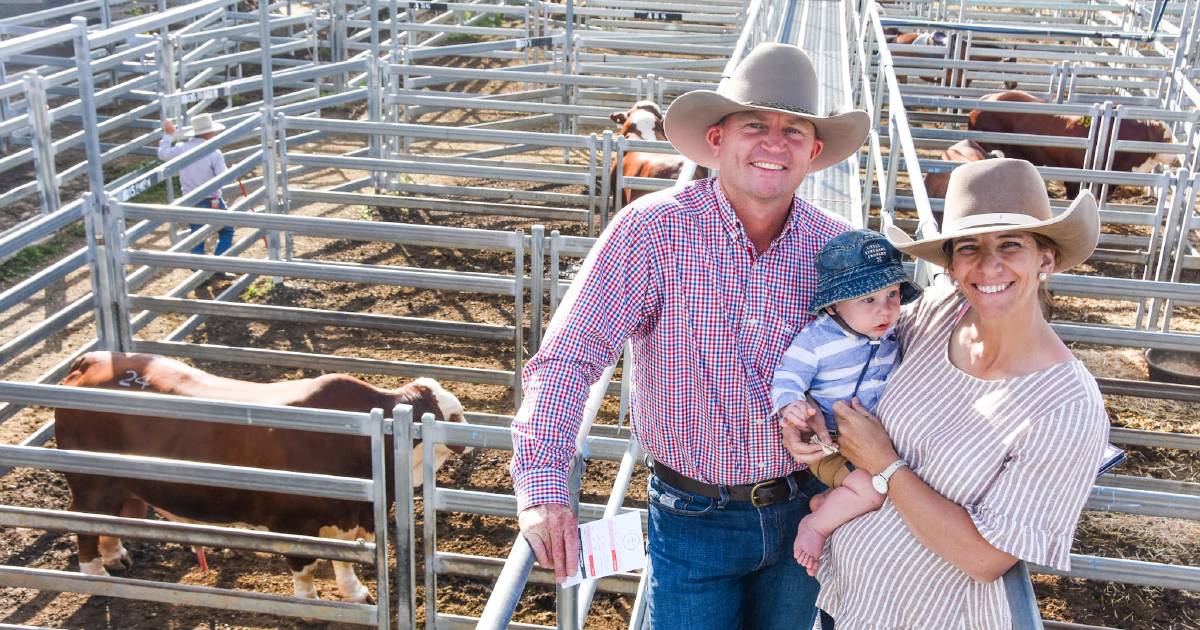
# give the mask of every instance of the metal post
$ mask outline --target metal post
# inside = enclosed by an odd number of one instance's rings
[[[277,174],[276,135],[273,128],[274,120],[271,107],[268,103],[260,110],[261,124],[261,141],[263,149],[263,179],[265,211],[270,214],[279,214],[279,208],[277,196]],[[272,260],[280,260],[280,232],[271,230],[267,235],[268,239],[268,257]],[[274,282],[282,283],[282,277],[275,277]]]
[[[390,595],[387,546],[388,532],[387,519],[389,506],[387,488],[385,429],[386,420],[380,408],[371,409],[371,456],[373,503],[373,518],[375,539],[376,591],[377,630],[387,630],[390,625]]]
[[[381,122],[382,92],[381,82],[382,60],[373,52],[366,65],[368,88],[367,98],[368,120],[374,123]],[[381,147],[382,138],[379,133],[372,132],[368,137],[369,149],[369,157],[377,159],[382,156]],[[372,182],[376,194],[381,194],[384,186],[381,172],[377,170],[371,172]],[[376,49],[378,43],[374,42]]]
[[[273,71],[272,64],[269,4],[260,4],[259,11],[260,39],[261,53],[260,70],[262,85],[263,104],[267,109],[267,119],[273,117]]]
[[[415,577],[413,492],[412,463],[413,411],[411,405],[397,405],[393,410],[393,446],[397,566],[396,573],[397,609],[397,629],[415,628]]]
[[[524,292],[525,288],[524,255],[524,235],[522,230],[516,230],[514,253],[515,262],[514,279],[514,373],[513,379],[514,399],[514,410],[519,411],[522,400],[521,375],[523,367],[525,354],[524,341]]]
[[[378,17],[379,9],[378,0],[370,0],[369,9],[370,7],[370,34],[369,32],[371,56],[373,60],[377,61],[380,56],[379,25],[379,21]]]
[[[550,277],[551,281],[550,290],[550,300],[549,309],[551,318],[553,318],[561,298],[560,285],[560,268],[561,242],[562,236],[558,230],[552,230],[550,237]]]
[[[8,121],[11,117],[11,104],[8,95],[0,97],[0,121]],[[0,136],[0,151],[7,153],[10,149],[9,141],[7,136]],[[4,62],[0,59],[0,84],[7,83],[7,75]]]
[[[160,89],[163,96],[160,102],[160,122],[168,120],[174,121],[179,120],[179,102],[173,97],[178,93],[175,70],[175,54],[178,43],[177,37],[167,35],[165,32],[159,36],[159,53],[158,57],[159,65]],[[168,205],[174,205],[175,197],[174,183],[175,175],[171,175],[165,179],[166,199]],[[178,237],[173,225],[170,230],[171,242],[176,242]]]
[[[427,630],[437,628],[437,586],[435,560],[436,542],[436,472],[435,468],[436,456],[435,446],[443,439],[432,413],[425,413],[421,420],[421,433],[423,453],[423,551],[425,571],[425,626]]]
[[[34,154],[36,173],[41,200],[41,207],[44,214],[56,211],[60,206],[59,188],[55,168],[53,142],[46,99],[44,79],[40,75],[29,73],[24,76],[24,85],[29,117],[32,128],[32,146]]]
[[[277,138],[280,199],[280,209],[285,214],[291,213],[288,167],[288,158],[286,116],[282,113],[276,113],[275,124]],[[289,238],[287,251],[283,257],[287,260],[292,259]]]
[[[567,588],[556,586],[556,611],[557,629],[562,630],[577,630],[581,627],[578,623],[577,616],[579,587],[575,585]],[[572,512],[578,517],[578,505],[582,482],[582,478],[586,465],[581,452],[577,451],[574,457],[568,479],[568,488]],[[571,572],[572,564],[568,564],[568,572]]]
[[[545,258],[545,227],[539,224],[531,228],[530,266],[531,272],[531,301],[529,309],[531,326],[529,344],[531,354],[537,352],[541,344],[544,294]]]
[[[105,324],[110,350],[124,352],[132,352],[132,335],[129,323],[128,300],[125,280],[124,241],[124,220],[120,205],[114,199],[105,197],[99,207],[99,213],[92,216],[99,221],[100,245],[95,267],[101,272],[100,293],[93,294],[97,303],[104,302]]]
[[[94,98],[94,84],[91,66],[90,48],[87,27],[87,19],[81,16],[72,17],[71,22],[79,30],[74,38],[75,58],[85,144],[85,151],[90,190],[97,204],[104,198],[104,184],[102,166],[102,154],[99,141],[98,120]]]
[[[111,311],[112,302],[101,298],[107,294],[107,245],[103,237],[102,220],[95,196],[88,191],[82,195],[82,209],[87,241],[90,283],[94,300],[94,312],[98,344],[100,348],[116,350],[116,342],[115,317]]]

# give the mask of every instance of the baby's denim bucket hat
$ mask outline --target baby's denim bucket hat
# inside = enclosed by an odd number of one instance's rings
[[[815,315],[826,307],[839,302],[864,296],[896,284],[900,284],[901,304],[909,303],[920,295],[921,290],[909,280],[902,265],[900,252],[881,234],[872,230],[861,229],[843,233],[829,240],[818,254],[815,265],[818,276],[817,288],[810,311]]]

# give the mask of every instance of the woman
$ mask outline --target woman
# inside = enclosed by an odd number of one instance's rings
[[[905,310],[898,328],[904,359],[890,379],[875,418],[860,406],[840,403],[835,407],[841,452],[874,475],[875,487],[888,497],[882,508],[841,526],[830,539],[817,576],[823,587],[817,604],[843,629],[902,628],[1009,628],[1011,623],[1001,576],[1020,559],[1060,569],[1068,568],[1073,533],[1107,439],[1108,421],[1095,380],[1053,332],[1042,309],[1048,275],[1083,263],[1095,247],[1100,229],[1096,204],[1090,193],[1083,192],[1063,215],[1053,218],[1042,178],[1028,161],[995,159],[965,164],[954,171],[949,182],[943,234],[918,242],[891,226],[888,237],[903,252],[945,267],[955,286],[932,288]],[[784,425],[785,444],[796,459],[806,463],[820,458],[820,447],[801,439],[802,427]],[[810,420],[811,430],[826,437],[820,418]]]

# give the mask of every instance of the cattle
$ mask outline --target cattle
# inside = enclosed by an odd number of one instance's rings
[[[54,412],[57,448],[186,460],[227,465],[293,471],[370,479],[372,474],[369,438],[303,431],[60,408]],[[389,412],[396,404],[412,404],[415,419],[428,412],[441,420],[464,421],[464,409],[455,396],[431,379],[422,378],[394,390],[379,389],[350,375],[336,374],[280,383],[253,383],[216,376],[168,358],[153,355],[95,352],[85,354],[75,361],[63,385],[221,399],[227,401],[359,412],[380,408]],[[283,533],[350,540],[373,539],[373,515],[370,503],[75,473],[65,474],[72,496],[71,511],[145,518],[148,506],[168,520],[239,525]],[[79,571],[92,575],[107,575],[109,570],[129,569],[133,563],[118,537],[78,534]],[[313,581],[317,559],[287,555],[296,597],[317,599]],[[370,602],[368,590],[359,582],[352,563],[334,561],[339,594],[345,601]],[[422,448],[415,449],[413,461],[414,483],[419,485]],[[449,455],[450,449],[439,444],[436,464],[441,465]]]
[[[946,32],[942,30],[903,32],[893,26],[884,29],[886,43],[891,44],[931,46],[946,47],[948,38]],[[942,83],[947,86],[968,88],[971,84],[971,80],[963,73],[958,73],[959,81],[954,81],[955,75],[951,69],[947,68],[944,73]],[[976,53],[969,56],[970,61],[998,62],[1013,63],[1017,60],[1012,57],[1003,57]],[[892,56],[897,57],[928,57],[928,54],[904,51],[893,51]],[[903,84],[907,83],[907,76],[902,69],[897,68],[897,81]],[[1011,79],[1004,82],[1003,87],[1010,90],[1017,87],[1016,81]],[[921,80],[932,83],[937,81],[931,78],[922,76]]]
[[[1004,112],[973,109],[968,116],[968,129],[974,131],[1088,138],[1092,117],[1018,112]],[[1023,159],[1040,166],[1083,169],[1084,149],[1019,145],[985,141],[980,143],[985,149],[1002,151],[1007,157]],[[1123,119],[1117,137],[1123,141],[1171,142],[1171,138],[1168,130],[1161,122]],[[1176,155],[1118,151],[1114,157],[1111,168],[1115,171],[1150,172],[1158,162],[1169,165],[1177,161]],[[1007,102],[1044,103],[1043,99],[1023,91],[1011,90],[983,96],[982,101]],[[1068,198],[1076,196],[1080,186],[1078,182],[1066,182]]]
[[[996,150],[988,151],[972,139],[964,139],[945,149],[940,156],[940,160],[967,163],[986,159],[1006,157],[1003,153]],[[944,198],[949,178],[950,172],[931,172],[926,174],[924,180],[926,190],[929,198]]]
[[[661,109],[653,101],[638,101],[627,111],[610,113],[610,119],[619,126],[618,134],[634,140],[666,140]],[[620,172],[625,177],[643,177],[669,179],[674,180],[678,178],[686,159],[679,155],[632,151],[624,154]],[[620,198],[614,197],[615,207],[622,207],[651,192],[626,187],[622,190]],[[697,166],[695,176],[699,178],[707,177],[707,169]],[[615,183],[617,171],[614,164],[613,180]]]

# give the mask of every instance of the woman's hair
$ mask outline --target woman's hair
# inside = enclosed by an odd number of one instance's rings
[[[1053,312],[1053,296],[1048,289],[1047,283],[1039,283],[1039,303],[1044,317],[1047,321],[1051,320]],[[1034,239],[1040,250],[1050,250],[1053,254],[1056,262],[1062,253],[1055,241],[1039,233],[1029,233]],[[942,249],[948,261],[947,268],[951,267],[953,263],[953,245],[954,239],[949,239],[943,242]]]

